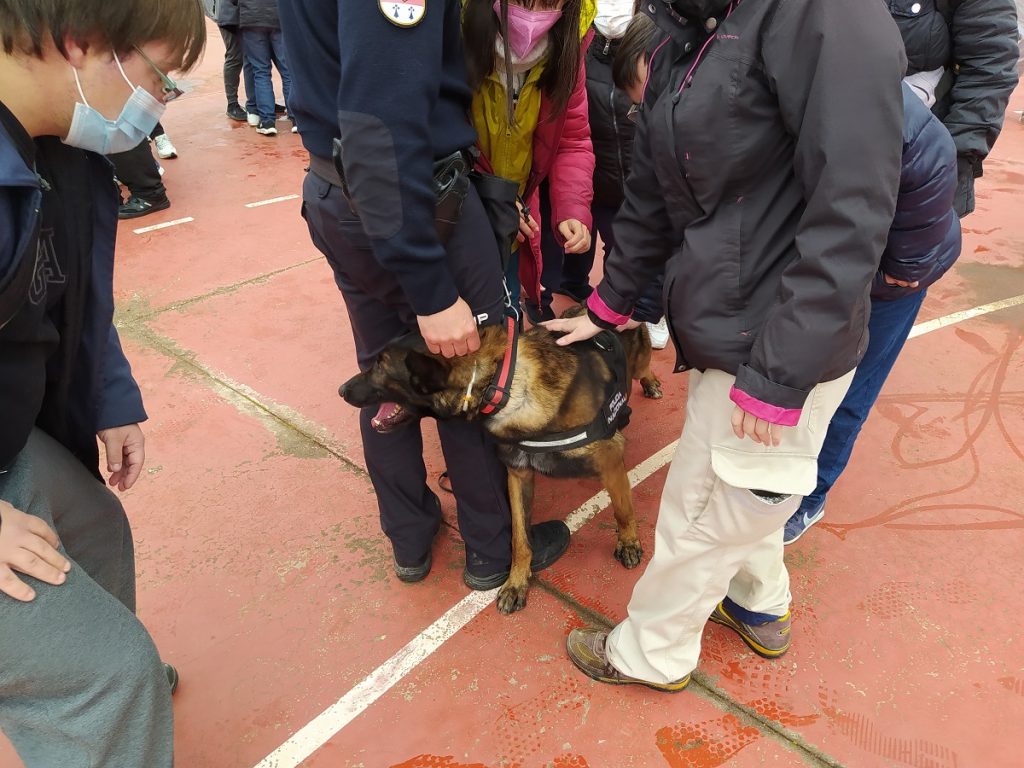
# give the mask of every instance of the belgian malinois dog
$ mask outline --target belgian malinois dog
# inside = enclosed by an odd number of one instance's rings
[[[498,610],[507,614],[521,609],[526,603],[532,555],[528,539],[535,472],[553,477],[600,477],[611,498],[618,530],[614,557],[627,568],[636,568],[642,557],[629,484],[623,458],[625,439],[621,431],[630,410],[625,405],[634,379],[638,379],[647,398],[661,398],[661,384],[650,368],[651,344],[645,325],[617,334],[603,334],[592,341],[558,347],[555,335],[540,326],[518,334],[511,325],[488,327],[481,330],[481,348],[470,355],[449,359],[429,353],[421,337],[410,335],[387,346],[370,369],[353,377],[339,388],[339,393],[351,406],[364,407],[390,402],[398,406],[374,421],[374,428],[385,432],[417,417],[483,419],[484,427],[497,439],[499,456],[508,469],[508,484],[512,521],[512,563],[510,576],[497,595]],[[583,313],[583,307],[572,307],[563,316]],[[515,368],[503,382],[502,371]]]

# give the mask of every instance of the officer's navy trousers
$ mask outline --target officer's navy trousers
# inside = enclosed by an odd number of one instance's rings
[[[359,367],[365,371],[389,341],[417,327],[416,318],[394,276],[377,262],[358,216],[352,210],[340,188],[310,171],[303,185],[303,212],[315,246],[325,255],[348,310]],[[369,424],[377,408],[365,408],[360,415],[364,459],[377,496],[382,528],[392,543],[397,560],[404,565],[419,562],[430,547],[441,520],[437,497],[427,488],[420,421],[409,422],[391,433],[379,434]],[[477,421],[450,420],[438,422],[437,429],[457,504],[459,530],[469,552],[494,565],[495,573],[509,568],[511,557],[510,525],[506,470],[497,458],[494,443]],[[450,267],[461,295],[476,315],[487,314],[486,324],[503,322],[503,292],[500,261],[494,237],[475,189],[470,191],[460,220],[447,246]]]

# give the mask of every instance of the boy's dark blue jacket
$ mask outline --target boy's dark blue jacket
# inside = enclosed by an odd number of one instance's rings
[[[961,249],[961,227],[953,205],[957,184],[957,156],[953,140],[943,124],[937,119],[908,86],[903,85],[904,119],[902,168],[895,215],[879,270],[872,287],[872,299],[890,300],[925,289],[941,277],[959,257]],[[881,273],[906,282],[919,281],[919,286],[915,290],[886,284]]]
[[[42,192],[41,181],[24,157],[11,133],[0,123],[0,313],[0,376],[5,378],[0,406],[0,469],[7,467],[24,446],[32,427],[38,424],[60,441],[98,477],[97,431],[146,420],[141,396],[112,323],[114,308],[112,285],[117,218],[117,204],[111,164],[104,157],[61,145],[57,152],[76,153],[91,176],[88,186],[94,191],[90,269],[80,317],[63,317],[65,306],[58,304],[32,328],[26,328],[23,315],[28,313],[31,280],[46,279],[37,273]],[[58,348],[62,354],[39,355],[32,345],[53,351],[55,331],[71,322],[81,338],[75,349]],[[62,367],[61,360],[71,361],[67,368]],[[28,135],[19,137],[23,146]],[[68,386],[53,386],[56,381]]]
[[[363,229],[352,236],[369,238],[377,262],[394,274],[416,315],[430,315],[450,307],[459,295],[435,226],[434,161],[476,143],[476,134],[467,117],[471,101],[461,31],[461,0],[428,0],[421,22],[407,29],[393,24],[374,1],[330,0],[278,0],[293,86],[288,100],[303,142],[310,154],[330,160],[333,140],[340,137],[345,178]]]

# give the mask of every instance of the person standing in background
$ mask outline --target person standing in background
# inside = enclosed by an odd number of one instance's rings
[[[1018,83],[1017,63],[1019,57],[1016,0],[887,0],[888,8],[901,33],[908,58],[907,83],[944,124],[953,137],[958,157],[958,185],[954,207],[961,218],[975,210],[975,180],[983,175],[983,163],[998,138],[1009,98]]]
[[[230,119],[240,122],[246,122],[248,114],[257,114],[252,70],[243,53],[243,47],[239,29],[239,17],[238,0],[205,0],[207,15],[216,22],[225,46],[223,77],[227,102],[226,114]],[[241,106],[238,96],[240,77],[244,83],[245,107]]]
[[[272,76],[272,65],[276,66],[281,76],[285,107],[288,108],[291,80],[287,59],[285,40],[281,31],[277,0],[237,0],[238,4],[240,34],[242,38],[244,55],[252,71],[255,103],[258,116],[257,133],[269,136],[277,136],[275,103]],[[292,131],[295,132],[295,124],[292,118]]]

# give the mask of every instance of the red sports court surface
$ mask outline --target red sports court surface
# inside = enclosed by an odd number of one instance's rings
[[[122,336],[148,403],[148,463],[143,479],[125,498],[137,539],[140,616],[183,679],[175,700],[177,765],[187,768],[692,768],[778,766],[955,768],[1018,766],[1024,703],[1020,570],[1024,557],[1024,216],[1024,128],[1012,113],[978,190],[978,212],[966,221],[965,253],[954,272],[931,290],[918,324],[859,442],[851,466],[830,497],[827,518],[787,551],[794,591],[794,647],[784,659],[764,662],[722,626],[708,626],[696,682],[678,696],[600,685],[578,674],[564,656],[564,638],[572,627],[620,621],[637,575],[613,561],[614,523],[596,482],[542,480],[534,507],[537,519],[565,518],[576,531],[568,554],[534,582],[526,610],[507,618],[461,583],[463,556],[451,498],[441,494],[448,526],[439,534],[432,575],[413,587],[397,582],[361,457],[355,413],[336,396],[337,385],[355,371],[346,315],[329,270],[309,242],[297,200],[306,156],[296,135],[266,138],[223,117],[219,38],[214,28],[196,92],[172,105],[164,122],[181,156],[165,163],[171,210],[120,225],[117,289]],[[671,354],[659,352],[654,365],[667,386],[662,402],[635,397],[628,455],[644,544],[650,554],[659,493],[682,421],[687,376],[671,375]],[[432,477],[444,467],[430,427],[426,454]],[[21,765],[8,747],[2,746],[0,766]]]

